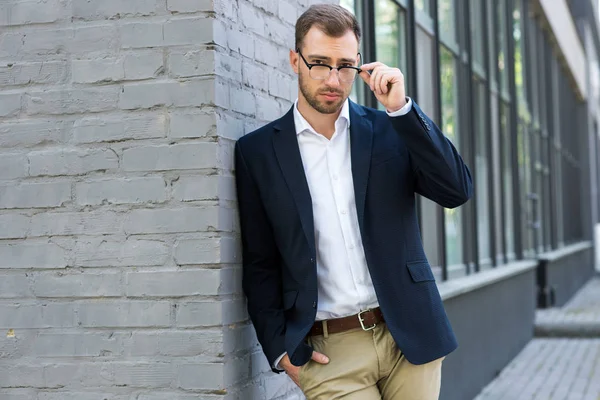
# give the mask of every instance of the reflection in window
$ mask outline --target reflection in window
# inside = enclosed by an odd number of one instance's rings
[[[454,0],[438,0],[438,14],[440,34],[440,39],[446,42],[453,43],[457,42],[456,35],[455,12],[455,8]]]
[[[490,233],[489,180],[488,181],[489,162],[487,154],[487,148],[489,137],[486,127],[485,87],[482,83],[475,81],[474,86],[475,124],[476,146],[476,161],[475,159],[476,178],[475,187],[477,199],[478,250],[480,261],[482,265],[491,264],[492,258],[490,244]]]
[[[405,13],[393,0],[376,0],[375,6],[376,53],[377,61],[381,62],[391,67],[397,67],[406,73],[406,44]],[[378,106],[383,109],[382,105],[378,103]]]
[[[508,59],[507,41],[506,10],[506,0],[499,0],[496,5],[497,15],[497,38],[499,46],[497,59],[500,78],[500,82],[502,89],[505,93],[508,93],[509,82],[508,81],[508,67],[507,63]]]
[[[502,168],[502,176],[505,211],[505,229],[506,253],[509,260],[513,259],[515,255],[514,241],[515,243],[514,230],[513,192],[512,159],[512,149],[511,130],[509,122],[509,106],[503,103],[501,106],[501,113],[500,117],[501,127],[501,134],[503,161]],[[522,150],[522,146],[519,146],[519,160],[523,158]],[[519,171],[523,173],[521,161],[519,163]]]
[[[528,107],[526,102],[525,85],[524,56],[521,14],[519,7],[519,0],[515,0],[515,8],[513,12],[513,24],[514,54],[514,66],[518,113],[521,118],[525,118],[528,114]]]
[[[415,3],[416,9],[424,12],[428,14],[430,13],[430,0],[415,0]]]
[[[483,70],[484,60],[484,36],[483,31],[484,27],[483,22],[484,22],[482,10],[482,0],[470,0],[470,26],[471,32],[470,32],[472,48],[473,58],[474,63],[476,63],[480,70]]]
[[[456,62],[451,52],[444,47],[440,47],[440,54],[441,93],[442,107],[442,130],[458,149],[459,147],[459,140],[457,130],[458,125],[457,108],[457,101]],[[455,265],[462,264],[463,260],[463,256],[462,213],[459,207],[454,209],[445,209],[445,224],[447,265]]]

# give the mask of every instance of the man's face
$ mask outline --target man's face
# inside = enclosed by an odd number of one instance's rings
[[[350,94],[353,82],[340,81],[337,70],[333,70],[327,79],[319,80],[311,78],[308,68],[298,53],[291,52],[290,60],[294,70],[298,75],[300,95],[304,97],[309,105],[320,113],[329,114],[338,112]],[[349,30],[344,36],[337,38],[330,37],[314,26],[309,31],[305,37],[300,51],[309,64],[324,64],[336,67],[344,65],[357,66],[359,61],[358,56],[358,42],[353,32]]]

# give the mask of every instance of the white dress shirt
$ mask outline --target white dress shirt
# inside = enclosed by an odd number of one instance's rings
[[[316,320],[339,318],[355,314],[364,310],[378,307],[378,302],[368,269],[359,228],[351,166],[349,101],[346,99],[335,125],[335,132],[330,139],[315,131],[298,110],[296,101],[293,109],[296,132],[303,165],[312,201],[317,262],[318,301]],[[397,112],[387,114],[393,117],[407,114],[412,108],[412,101],[409,97],[407,104]],[[276,367],[285,353],[275,361]]]

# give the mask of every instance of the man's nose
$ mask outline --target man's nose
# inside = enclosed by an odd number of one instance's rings
[[[327,85],[332,86],[339,86],[340,82],[339,77],[339,70],[335,69],[332,69],[328,77],[325,82]]]

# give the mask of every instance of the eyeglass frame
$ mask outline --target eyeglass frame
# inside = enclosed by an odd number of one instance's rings
[[[325,78],[321,79],[311,77],[312,79],[319,80],[327,80],[331,75],[331,71],[335,68],[338,72],[338,80],[340,75],[339,74],[341,69],[352,69],[357,71],[357,75],[364,71],[358,67],[354,66],[346,66],[334,67],[330,65],[325,64],[309,63],[305,58],[301,52],[299,48],[297,48],[296,51],[298,53],[310,72],[314,66],[329,67],[330,71],[329,75]],[[352,82],[356,79],[356,75],[352,81],[343,81],[348,83]],[[361,57],[361,53],[358,53],[358,56]]]

